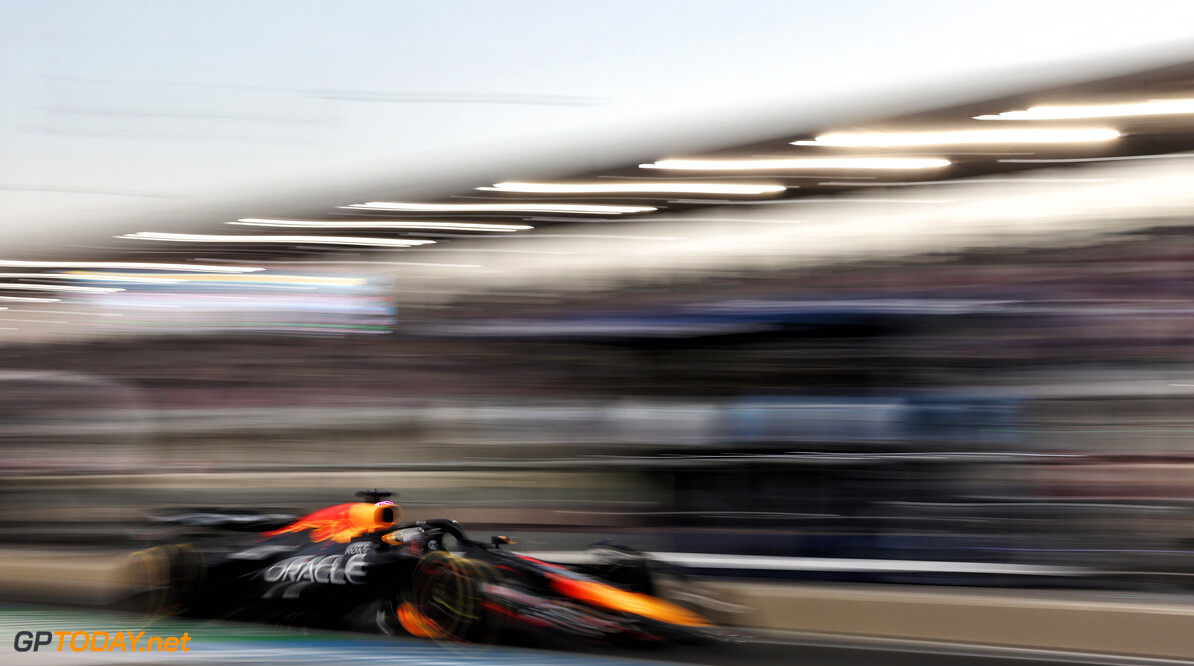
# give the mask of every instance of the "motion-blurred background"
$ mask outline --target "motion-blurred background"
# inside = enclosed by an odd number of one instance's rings
[[[0,295],[0,548],[14,557],[66,547],[117,553],[174,535],[152,517],[177,509],[220,506],[302,513],[374,486],[396,490],[408,518],[454,517],[471,530],[508,532],[526,551],[569,551],[605,536],[659,553],[724,555],[678,561],[696,575],[849,582],[1139,590],[1187,595],[1194,584],[1194,242],[1189,219],[1194,208],[1194,6],[1171,2],[950,3],[610,2],[585,7],[555,3],[92,3],[9,2],[0,21]]]

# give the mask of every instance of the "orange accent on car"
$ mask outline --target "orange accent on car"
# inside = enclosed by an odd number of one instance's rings
[[[356,536],[392,526],[400,514],[400,508],[392,505],[380,506],[368,503],[349,503],[329,507],[305,516],[283,528],[263,533],[265,537],[310,530],[310,539],[315,542],[330,540],[340,543],[346,543]]]
[[[442,638],[446,635],[437,628],[434,622],[424,616],[409,602],[404,602],[398,608],[396,613],[401,625],[408,633],[420,638]]]
[[[627,612],[668,623],[689,626],[712,626],[711,622],[697,614],[677,605],[649,595],[627,591],[595,581],[578,580],[561,576],[548,574],[552,589],[568,597],[594,605],[614,610]]]
[[[386,534],[381,537],[382,542],[387,543],[385,544],[396,546],[401,546],[403,543],[400,536],[395,532],[391,532]]]

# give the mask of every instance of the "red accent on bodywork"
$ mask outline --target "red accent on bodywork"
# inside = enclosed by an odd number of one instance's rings
[[[525,555],[517,554],[516,556],[524,560],[546,567],[558,569],[567,569],[564,566],[557,564],[547,562]]]

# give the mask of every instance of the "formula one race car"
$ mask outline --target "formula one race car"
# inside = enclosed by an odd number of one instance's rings
[[[570,568],[500,549],[511,541],[495,536],[486,544],[469,539],[454,519],[439,519],[397,523],[401,511],[382,490],[356,493],[366,501],[331,506],[281,526],[267,514],[204,511],[170,517],[175,524],[241,530],[276,527],[247,542],[242,538],[206,539],[183,545],[157,546],[131,555],[123,570],[126,587],[121,606],[128,610],[406,635],[463,642],[597,643],[702,642],[720,637],[715,627],[700,615],[651,595],[651,579],[644,560],[632,552],[604,547],[603,551],[625,554],[623,561]]]

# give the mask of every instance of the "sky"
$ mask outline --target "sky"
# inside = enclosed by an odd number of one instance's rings
[[[398,163],[405,156],[505,139],[582,134],[613,126],[663,122],[699,110],[790,106],[797,115],[802,103],[895,88],[1152,49],[1194,53],[1194,2],[1015,0],[987,3],[923,0],[916,2],[875,1],[605,0],[601,3],[504,1],[284,1],[2,0],[0,15],[0,229],[80,223],[165,201],[192,200],[303,177],[350,178],[364,165]]]

